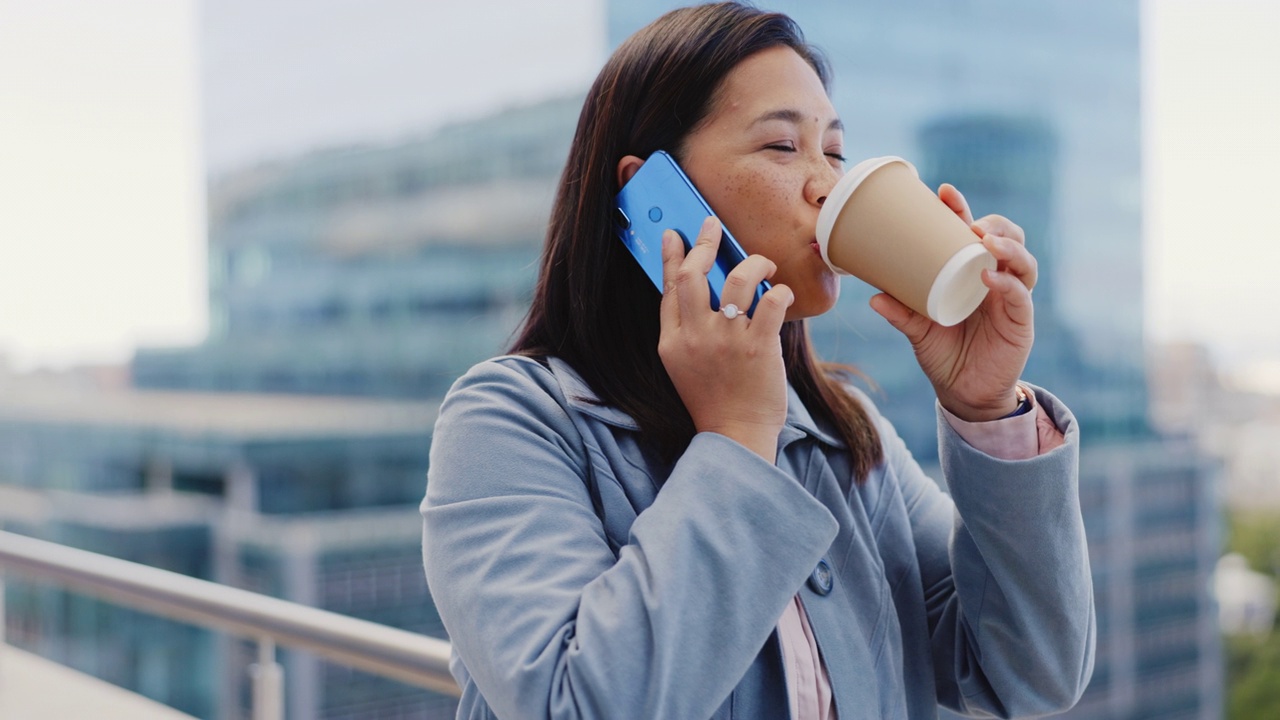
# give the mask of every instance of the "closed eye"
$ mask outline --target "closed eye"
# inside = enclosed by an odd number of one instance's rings
[[[765,146],[765,148],[784,152],[795,152],[796,148],[790,144],[773,144]]]
[[[830,158],[837,160],[841,163],[844,163],[848,160],[842,154],[834,152],[829,152],[824,154]]]

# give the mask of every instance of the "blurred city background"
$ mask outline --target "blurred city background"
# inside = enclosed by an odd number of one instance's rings
[[[421,570],[419,514],[435,410],[452,381],[474,363],[502,351],[527,307],[550,203],[586,88],[609,52],[628,35],[677,3],[646,0],[445,3],[410,0],[121,0],[117,2],[0,0],[0,528],[442,638]],[[1081,486],[1099,617],[1097,668],[1082,702],[1064,718],[1280,718],[1280,635],[1274,631],[1280,552],[1280,345],[1272,276],[1280,262],[1280,231],[1270,177],[1280,164],[1280,4],[1259,0],[904,0],[777,0],[758,3],[791,14],[831,59],[849,159],[896,153],[914,161],[929,184],[957,184],[978,214],[1000,213],[1020,222],[1041,265],[1035,351],[1025,377],[1064,398],[1082,424]],[[200,718],[249,718],[250,643],[10,575],[3,596],[5,642]],[[936,464],[933,397],[904,340],[866,306],[872,289],[847,279],[838,308],[811,324],[825,358],[854,364],[874,380],[873,395],[925,466]],[[283,653],[287,718],[452,718],[453,699],[289,650]]]

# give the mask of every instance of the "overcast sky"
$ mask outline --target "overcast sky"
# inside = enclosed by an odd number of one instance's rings
[[[363,139],[389,139],[548,94],[585,88],[604,58],[604,17],[599,0],[434,2],[403,0],[0,0],[0,350],[17,366],[127,360],[134,345],[193,342],[205,328],[203,177],[259,158]],[[1151,340],[1188,339],[1207,342],[1224,361],[1280,357],[1273,275],[1280,271],[1280,220],[1271,179],[1280,165],[1280,4],[1271,0],[1147,0],[1144,5],[1147,334]],[[316,35],[342,39],[321,58],[313,53]],[[278,63],[243,50],[274,46]]]
[[[588,86],[605,58],[605,25],[602,0],[557,0],[553,2],[522,2],[518,0],[472,0],[465,2],[409,0],[207,0],[200,5],[206,158],[213,174],[260,158],[360,138],[394,138],[452,118],[474,116],[497,108],[545,98],[550,93],[577,91]],[[263,64],[263,54],[268,48],[279,63]]]

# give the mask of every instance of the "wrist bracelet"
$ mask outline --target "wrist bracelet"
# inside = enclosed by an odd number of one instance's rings
[[[998,419],[1007,419],[1023,415],[1031,411],[1032,405],[1030,397],[1026,390],[1021,385],[1017,385],[1016,390],[1018,405],[1014,411]]]

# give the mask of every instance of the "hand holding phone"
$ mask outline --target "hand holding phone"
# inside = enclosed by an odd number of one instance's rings
[[[704,221],[715,213],[671,156],[662,150],[652,154],[616,196],[615,232],[659,291],[663,292],[661,245],[663,232],[671,228],[681,237],[687,251],[691,248]],[[707,275],[710,292],[711,309],[718,311],[727,276],[737,264],[746,258],[746,253],[724,225],[715,263]],[[768,281],[761,281],[755,292],[747,315],[752,315],[759,300],[771,287]]]

